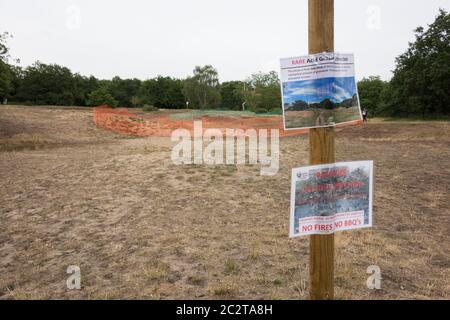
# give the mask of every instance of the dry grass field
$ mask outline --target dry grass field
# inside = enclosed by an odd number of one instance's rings
[[[0,299],[308,299],[308,238],[288,239],[288,229],[291,168],[308,164],[308,135],[280,139],[280,170],[274,177],[261,176],[259,166],[205,166],[201,165],[177,166],[171,162],[171,143],[169,138],[134,138],[95,128],[90,108],[0,106]],[[374,120],[365,125],[340,129],[337,135],[337,161],[375,160],[374,228],[336,234],[336,299],[450,299],[450,122],[419,122]],[[366,287],[366,268],[378,264],[382,273],[382,289],[373,291]],[[81,267],[81,290],[66,289],[67,268],[70,264]]]

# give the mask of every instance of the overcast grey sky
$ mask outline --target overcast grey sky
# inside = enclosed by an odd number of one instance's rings
[[[195,65],[211,64],[218,69],[221,81],[242,80],[255,71],[279,70],[279,58],[303,55],[307,53],[307,0],[126,0],[27,0],[0,0],[0,32],[9,30],[15,37],[9,41],[12,57],[21,59],[21,65],[28,65],[37,60],[47,63],[56,63],[69,67],[72,71],[101,78],[111,78],[115,75],[125,78],[136,77],[142,79],[150,78],[159,74],[183,78],[190,74]],[[390,79],[396,57],[407,49],[408,41],[414,40],[413,30],[420,25],[425,26],[433,21],[440,7],[449,11],[450,0],[335,0],[335,51],[355,53],[357,78],[379,74],[385,79]]]

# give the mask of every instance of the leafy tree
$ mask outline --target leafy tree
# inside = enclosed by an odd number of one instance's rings
[[[10,57],[9,52],[9,48],[7,45],[7,39],[13,36],[7,32],[0,33],[0,103],[2,103],[5,98],[8,98],[13,90],[14,78],[15,74],[13,69],[14,67],[9,64]],[[20,62],[17,58],[16,62]]]
[[[82,76],[78,74],[74,74],[74,101],[75,105],[82,106],[87,105],[88,95],[99,88],[99,80],[93,76],[88,77]]]
[[[361,107],[367,109],[371,115],[376,115],[382,113],[380,108],[382,95],[387,85],[385,81],[381,80],[379,76],[371,76],[367,78],[364,78],[358,82],[358,89]]]
[[[16,96],[19,101],[22,101],[35,104],[58,105],[73,105],[75,101],[75,94],[76,88],[74,78],[72,73],[68,68],[53,64],[47,65],[38,61],[32,65],[26,68],[23,72],[23,77],[21,80]]]
[[[104,85],[99,88],[99,89],[95,90],[88,95],[88,97],[87,104],[91,106],[107,105],[112,107],[116,107],[118,104],[117,100],[110,94],[108,88]]]
[[[9,32],[2,32],[4,33],[0,33],[0,61],[2,61],[7,64],[8,64],[11,57],[9,53],[9,48],[7,44],[7,40],[10,38],[14,38],[13,37]],[[13,60],[17,63],[21,61],[18,59]]]
[[[108,88],[109,93],[113,96],[115,100],[117,100],[118,104],[123,107],[130,107],[133,105],[132,101],[132,97],[137,95],[141,85],[141,81],[138,79],[122,79],[116,75],[110,82]]]
[[[221,97],[220,94],[218,74],[217,70],[210,65],[204,66],[196,66],[193,72],[193,76],[188,78],[184,81],[183,94],[190,103],[190,107],[203,109],[210,108],[216,108],[220,106]]]
[[[325,99],[319,103],[321,109],[326,109],[331,110],[333,109],[335,105],[334,104],[331,100],[327,98],[328,99]]]
[[[182,80],[159,76],[158,77],[144,81],[139,91],[139,97],[142,103],[155,106],[157,108],[170,109],[179,108],[183,108],[185,104],[185,100],[182,92],[183,88],[183,84]]]
[[[0,60],[6,62],[6,61],[8,57],[9,48],[8,47],[6,41],[9,36],[9,32],[5,32],[0,34]]]
[[[220,84],[220,93],[222,98],[221,103],[221,108],[225,109],[238,110],[242,110],[242,105],[245,101],[244,94],[244,83],[241,81],[231,81]]]
[[[281,95],[279,78],[277,72],[273,71],[267,73],[263,73],[261,72],[253,74],[251,76],[246,82],[249,91],[244,95],[246,95],[249,108],[255,112],[267,112],[281,109]]]
[[[9,93],[5,97],[9,100],[13,100],[13,99],[17,93],[18,89],[23,78],[23,71],[21,67],[20,66],[10,65],[6,65],[9,67],[10,77],[10,84]]]
[[[8,96],[11,90],[12,86],[12,76],[9,65],[4,62],[0,60],[0,104],[2,103],[4,99]]]
[[[380,110],[385,114],[391,116],[420,116],[424,117],[432,115],[450,115],[450,107],[450,15],[442,8],[435,20],[426,30],[422,27],[418,27],[415,31],[415,42],[409,44],[408,50],[396,59],[396,68],[390,84],[384,93],[383,104]]]

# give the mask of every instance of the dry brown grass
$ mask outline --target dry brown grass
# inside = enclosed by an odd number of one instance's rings
[[[2,107],[0,115],[0,140],[23,134],[40,137],[47,143],[37,148],[15,148],[13,152],[0,151],[1,206],[0,251],[0,299],[84,298],[89,299],[308,299],[308,238],[288,239],[290,168],[308,164],[308,136],[281,139],[281,169],[275,177],[262,177],[259,166],[176,166],[170,161],[171,143],[167,138],[130,139],[93,127],[89,109],[71,108]],[[340,233],[336,235],[336,299],[449,299],[450,253],[448,196],[450,173],[450,126],[448,122],[409,123],[375,121],[363,126],[343,129],[337,135],[337,160],[375,160],[374,228]],[[67,266],[74,264],[81,267],[82,290],[68,291],[65,286]],[[381,291],[371,291],[366,288],[367,266],[380,265],[383,279]]]
[[[36,150],[48,146],[49,142],[45,138],[38,134],[33,134],[21,133],[19,134],[14,134],[12,137],[0,138],[0,152],[5,151],[18,151],[27,149],[30,150]]]

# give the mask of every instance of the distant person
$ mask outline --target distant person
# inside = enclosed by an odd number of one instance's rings
[[[368,112],[366,108],[364,108],[362,112],[363,122],[367,122],[368,120]]]

